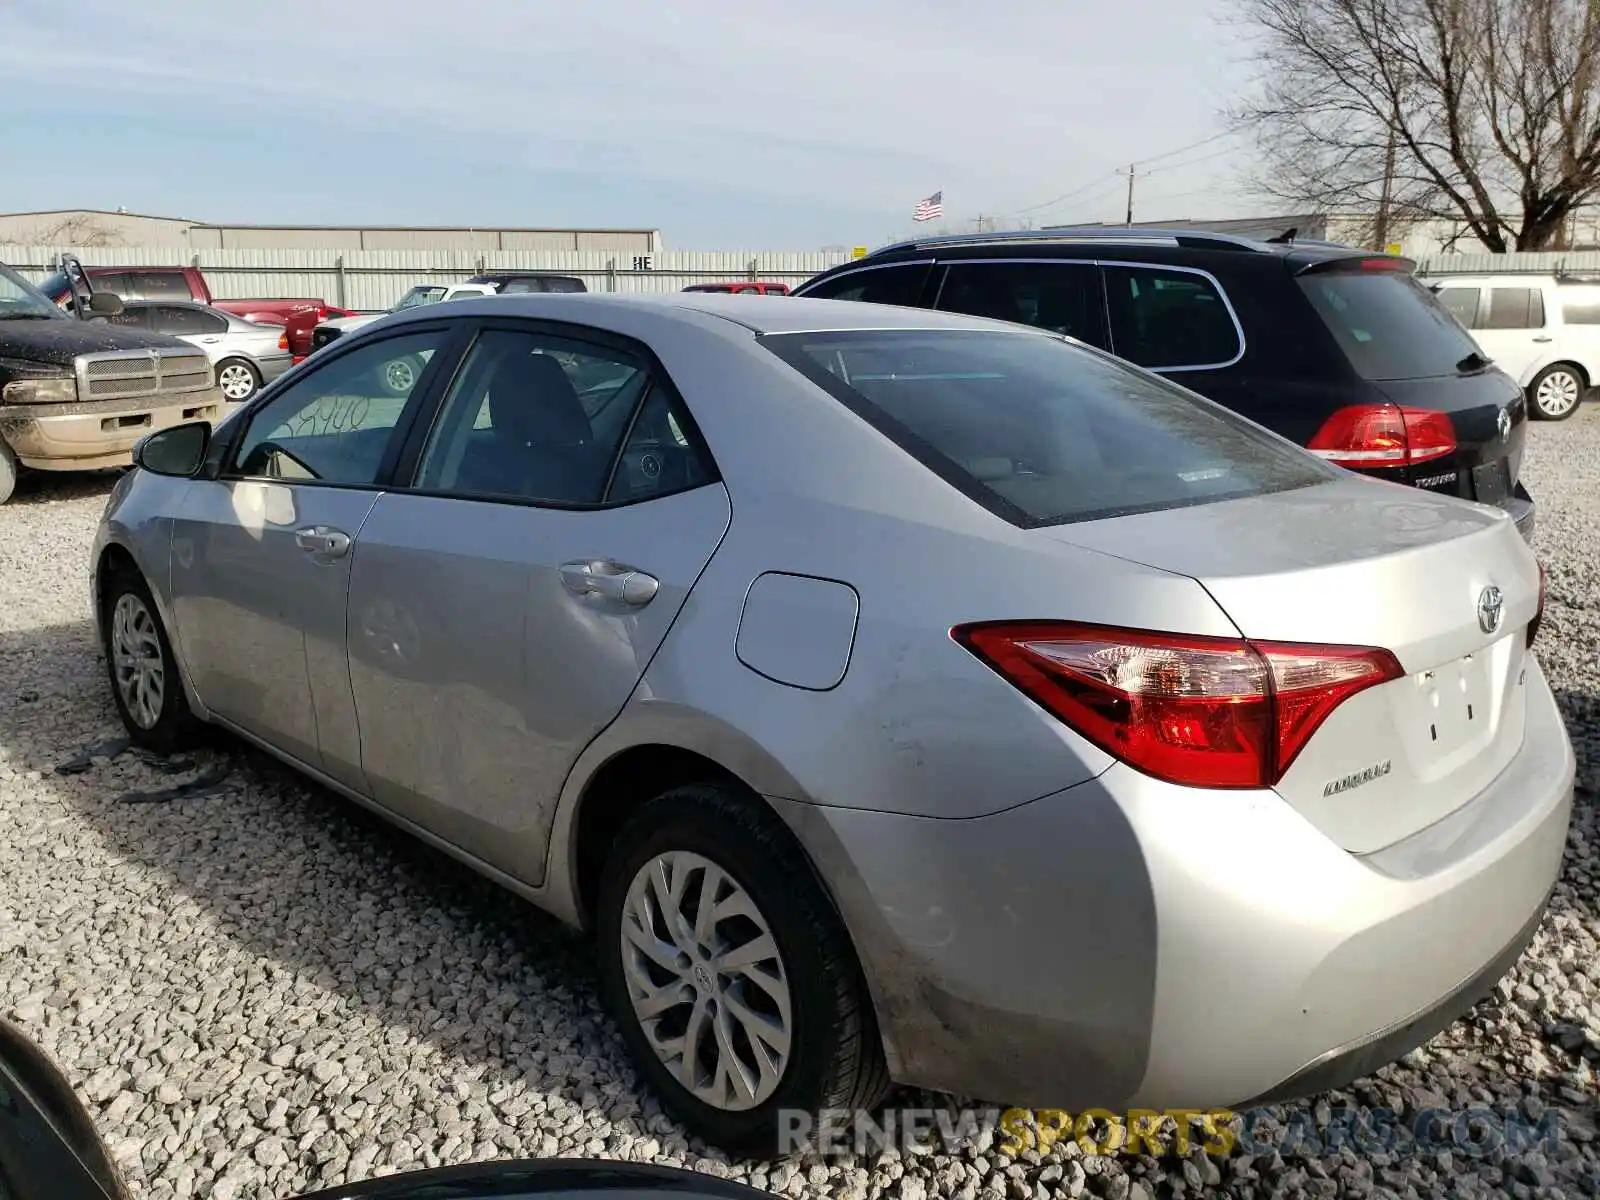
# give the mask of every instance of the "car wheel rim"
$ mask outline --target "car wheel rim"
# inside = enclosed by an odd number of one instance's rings
[[[240,400],[248,397],[253,391],[255,386],[254,379],[249,369],[241,365],[235,364],[223,368],[219,375],[219,386],[225,396],[232,400]]]
[[[1536,402],[1541,411],[1550,415],[1561,415],[1570,410],[1578,401],[1581,389],[1577,378],[1564,370],[1548,374],[1540,383],[1536,393]]]
[[[386,381],[391,389],[402,392],[407,391],[414,385],[414,373],[409,363],[399,360],[388,364],[386,368]]]
[[[748,892],[712,861],[692,852],[676,851],[656,855],[637,872],[627,891],[620,934],[623,973],[634,1012],[650,1047],[678,1082],[698,1100],[723,1111],[744,1111],[760,1105],[776,1091],[790,1058],[792,1012],[787,970],[768,923]]]
[[[164,702],[165,672],[161,646],[154,619],[144,602],[134,594],[123,594],[117,601],[112,614],[112,649],[114,669],[119,693],[130,716],[141,729],[152,729],[159,721]]]

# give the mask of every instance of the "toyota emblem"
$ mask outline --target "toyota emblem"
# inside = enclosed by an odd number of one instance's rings
[[[1497,418],[1497,429],[1499,437],[1502,441],[1507,438],[1511,430],[1512,419],[1509,408],[1500,409]]]
[[[1484,588],[1480,595],[1477,606],[1478,622],[1482,631],[1487,634],[1494,634],[1501,625],[1503,614],[1503,595],[1498,587],[1491,585]]]

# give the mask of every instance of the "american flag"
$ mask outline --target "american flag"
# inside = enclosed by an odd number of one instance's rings
[[[919,202],[915,208],[913,216],[914,221],[921,222],[942,217],[944,213],[941,190]]]

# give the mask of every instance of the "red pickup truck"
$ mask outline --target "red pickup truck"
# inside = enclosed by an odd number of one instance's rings
[[[83,270],[94,290],[113,293],[125,301],[187,300],[201,303],[258,323],[285,326],[295,362],[309,354],[312,329],[326,319],[354,315],[350,311],[329,305],[321,299],[267,299],[215,300],[205,278],[199,268],[178,266],[131,267],[83,266]],[[71,288],[65,274],[58,270],[39,284],[39,289],[59,306],[70,307]]]

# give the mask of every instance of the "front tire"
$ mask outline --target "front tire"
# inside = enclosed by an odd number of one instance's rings
[[[249,399],[261,387],[261,376],[252,364],[241,359],[228,359],[218,364],[217,372],[217,386],[231,403],[240,403]]]
[[[784,1110],[865,1109],[880,1101],[890,1086],[874,1015],[848,934],[787,830],[772,813],[726,786],[690,785],[667,792],[640,808],[619,833],[603,873],[596,918],[602,992],[636,1063],[669,1112],[699,1137],[730,1152],[765,1157],[800,1149],[784,1143]]]
[[[149,588],[135,568],[123,564],[113,567],[105,589],[101,616],[105,635],[106,659],[114,703],[133,743],[163,755],[192,747],[198,740],[199,724],[189,708],[170,643]]]
[[[1538,374],[1528,387],[1531,414],[1542,420],[1556,421],[1568,419],[1577,411],[1587,386],[1581,370],[1571,364],[1557,363],[1546,368]]]

